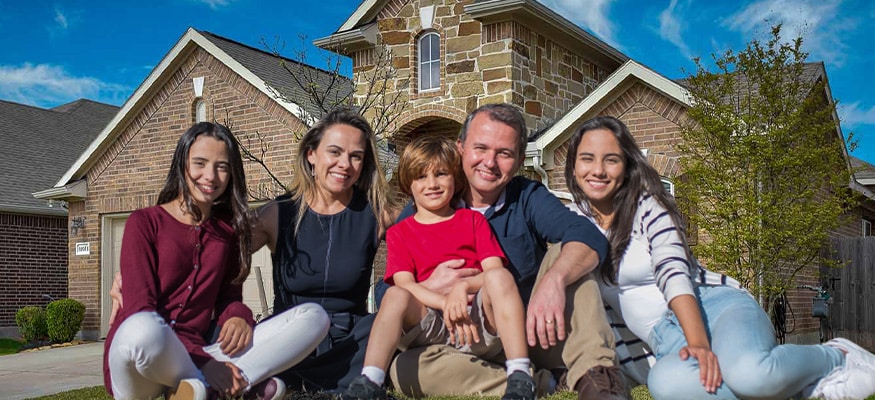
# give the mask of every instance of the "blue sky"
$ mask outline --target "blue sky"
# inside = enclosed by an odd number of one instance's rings
[[[360,4],[359,0],[290,1],[224,0],[84,1],[0,0],[0,99],[44,107],[56,106],[82,97],[121,106],[190,25],[260,48],[262,39],[273,44],[278,38],[286,43],[285,56],[302,47],[299,35],[306,35],[311,40],[332,34]],[[875,165],[875,24],[875,2],[864,0],[752,0],[724,1],[701,0],[540,0],[545,4],[641,63],[670,78],[680,78],[693,68],[691,57],[709,58],[712,53],[741,48],[752,38],[763,38],[771,22],[784,22],[786,38],[803,33],[810,61],[825,61],[833,95],[838,101],[844,134],[853,132],[860,144],[853,154]],[[310,48],[310,60],[318,61],[317,50]]]

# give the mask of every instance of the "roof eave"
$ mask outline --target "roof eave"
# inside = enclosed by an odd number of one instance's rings
[[[0,204],[0,213],[24,214],[31,215],[58,216],[67,216],[68,214],[67,209],[57,208],[53,208],[48,206],[44,207],[29,206],[25,206],[5,204]]]
[[[337,32],[344,32],[352,29],[365,22],[370,22],[366,19],[373,17],[379,9],[377,6],[380,0],[364,0],[348,19],[338,28]]]
[[[586,97],[549,128],[530,145],[541,151],[542,163],[546,169],[554,167],[553,152],[546,150],[557,145],[563,138],[569,135],[574,126],[582,119],[593,116],[601,110],[602,106],[608,103],[621,93],[625,87],[639,81],[651,87],[677,102],[689,107],[691,105],[689,91],[671,80],[630,59],[609,76]]]
[[[84,178],[63,186],[56,187],[32,193],[33,197],[44,200],[55,200],[76,201],[85,199],[87,196],[87,182]]]
[[[360,49],[374,47],[377,42],[377,35],[378,31],[376,23],[371,23],[367,25],[345,31],[337,32],[329,36],[317,39],[313,41],[314,46],[341,54],[348,55],[352,52]]]
[[[555,35],[559,42],[568,46],[572,44],[577,47],[582,45],[590,48],[595,51],[601,61],[618,65],[622,64],[630,59],[629,57],[539,2],[532,0],[489,0],[477,2],[464,6],[464,11],[473,18],[482,22],[496,21],[513,19],[525,21],[534,19],[538,27]],[[563,42],[561,38],[566,38]]]

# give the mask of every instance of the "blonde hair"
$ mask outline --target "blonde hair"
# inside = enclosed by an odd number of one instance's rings
[[[377,146],[371,126],[360,114],[349,108],[336,108],[326,115],[306,133],[299,143],[297,154],[296,171],[289,192],[292,201],[299,201],[299,206],[295,227],[296,234],[307,207],[305,196],[315,195],[316,185],[313,168],[307,159],[308,152],[317,150],[326,130],[336,124],[343,124],[351,126],[361,131],[362,139],[365,144],[365,155],[362,161],[362,171],[358,179],[353,186],[353,190],[359,190],[366,193],[372,209],[377,219],[379,232],[383,232],[387,229],[389,222],[384,216],[387,209],[392,206],[388,193],[388,186],[382,170],[377,159]]]

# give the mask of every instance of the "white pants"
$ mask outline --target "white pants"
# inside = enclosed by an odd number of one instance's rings
[[[110,346],[109,361],[112,389],[116,399],[152,399],[163,394],[167,388],[175,388],[181,380],[193,378],[204,380],[203,374],[194,364],[182,343],[160,315],[154,312],[139,312],[125,319],[119,327]],[[229,357],[221,352],[219,344],[205,345],[204,350],[219,362],[231,362],[238,367],[251,386],[295,365],[312,352],[327,334],[330,321],[325,311],[319,305],[310,303],[297,306],[256,325],[251,345],[237,357]]]

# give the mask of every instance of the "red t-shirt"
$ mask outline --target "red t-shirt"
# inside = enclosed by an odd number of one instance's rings
[[[467,209],[457,209],[451,219],[432,224],[424,224],[417,222],[413,216],[404,219],[388,229],[386,238],[387,244],[387,262],[384,280],[389,284],[394,284],[393,275],[401,270],[413,273],[416,283],[428,279],[439,263],[454,259],[465,259],[464,268],[476,268],[482,271],[481,261],[489,257],[500,257],[505,265],[507,260],[487,220],[480,213]]]

